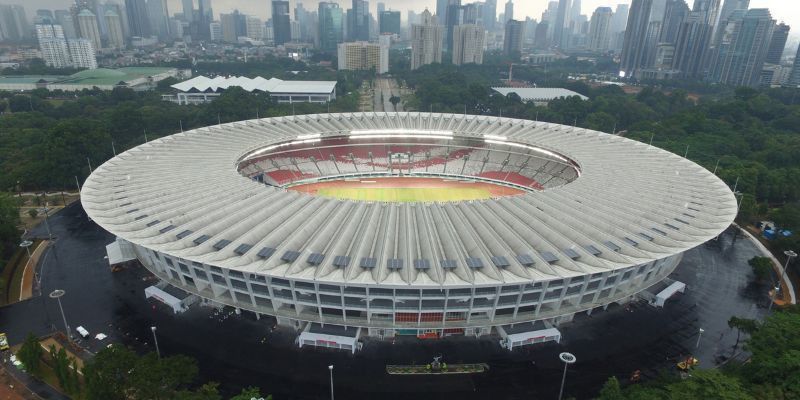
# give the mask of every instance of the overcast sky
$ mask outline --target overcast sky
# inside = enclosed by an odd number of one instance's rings
[[[800,0],[751,0],[751,8],[769,8],[774,18],[779,22],[785,22],[793,27],[792,32],[794,36],[800,33]],[[225,13],[237,9],[244,13],[258,16],[266,20],[270,11],[270,0],[211,0],[216,19],[219,12]],[[28,12],[29,19],[38,8],[59,9],[65,9],[75,1],[71,0],[0,0],[0,4],[23,4]],[[549,0],[514,0],[515,17],[520,19],[529,16],[538,20],[546,7]],[[411,9],[420,12],[426,8],[434,12],[436,0],[383,0],[389,9],[404,11],[402,19],[406,18],[405,10]],[[582,0],[582,12],[590,16],[593,10],[600,6],[613,6],[620,3],[630,3],[630,0]],[[290,0],[292,9],[297,1],[301,1],[307,10],[315,8],[319,0]],[[181,11],[180,0],[167,0],[170,14]],[[370,0],[370,8],[374,14],[378,0]],[[498,0],[498,13],[503,11],[505,0]],[[346,0],[337,1],[347,9],[352,1]],[[473,0],[461,0],[466,4]],[[124,0],[111,0],[122,3]],[[693,0],[688,0],[690,7]]]

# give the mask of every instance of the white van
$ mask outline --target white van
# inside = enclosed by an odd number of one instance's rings
[[[85,339],[89,337],[89,333],[86,329],[81,326],[78,326],[76,329],[80,336]]]

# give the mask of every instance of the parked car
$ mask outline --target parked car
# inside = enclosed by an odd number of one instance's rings
[[[0,333],[0,351],[6,350],[10,349],[9,348],[7,337],[5,333]]]

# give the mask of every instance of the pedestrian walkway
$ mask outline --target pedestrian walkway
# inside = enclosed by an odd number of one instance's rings
[[[740,231],[744,232],[747,236],[765,256],[770,258],[775,266],[780,277],[784,277],[784,271],[783,266],[775,256],[753,235],[746,229],[742,228],[737,224],[733,223]],[[789,292],[790,300],[790,304],[797,304],[796,299],[795,290],[791,280],[787,278],[781,280],[783,294]]]

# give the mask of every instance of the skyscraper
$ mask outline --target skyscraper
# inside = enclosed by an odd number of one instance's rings
[[[447,16],[447,8],[449,4],[449,0],[436,0],[436,18],[439,23],[446,26]]]
[[[150,25],[145,0],[125,0],[125,6],[129,24],[130,31],[132,36],[145,37],[149,37],[153,34]]]
[[[235,9],[233,13],[225,14],[220,14],[220,21],[222,32],[222,40],[227,42],[234,43],[238,42],[238,37],[243,37],[247,35],[246,22],[246,16]]]
[[[609,7],[598,7],[591,16],[588,40],[589,49],[598,52],[603,52],[608,51],[610,39],[610,30],[613,13],[612,9]]]
[[[388,72],[388,47],[376,43],[360,42],[351,42],[347,43],[341,43],[337,45],[338,70],[367,70],[374,69],[377,73],[382,74]]]
[[[677,42],[678,35],[681,27],[688,17],[690,10],[684,0],[668,0],[666,4],[664,19],[659,39],[659,43],[669,43],[673,45]]]
[[[272,18],[274,41],[275,45],[282,45],[291,41],[290,9],[288,0],[272,0]]]
[[[90,40],[86,39],[71,39],[67,41],[67,46],[69,51],[71,63],[73,67],[78,68],[95,69],[99,66],[97,64],[95,51]]]
[[[20,5],[4,5],[0,4],[0,39],[5,39],[15,41],[21,40],[28,36],[29,25],[24,8]]]
[[[66,40],[61,26],[54,24],[37,24],[35,27],[36,35],[41,53],[46,65],[55,68],[65,68],[71,66]]]
[[[760,81],[760,77],[775,24],[768,9],[751,9],[749,10],[735,10],[728,19],[719,39],[716,57],[710,71],[709,77],[711,81],[721,83],[738,86],[757,86]]]
[[[329,2],[320,2],[318,6],[318,12],[319,24],[318,33],[319,41],[318,45],[321,50],[329,51],[333,51],[337,49],[337,44],[343,42],[343,15],[342,10],[337,3]]]
[[[514,19],[514,6],[512,0],[508,0],[505,4],[504,11],[504,23],[510,20]]]
[[[181,0],[183,15],[183,20],[190,23],[193,22],[194,16],[194,9],[193,0]]]
[[[170,34],[168,19],[168,12],[166,0],[147,0],[147,6],[149,22],[152,32],[152,34],[158,36],[161,40],[169,38]]]
[[[125,48],[125,37],[123,31],[121,17],[115,12],[109,9],[104,16],[108,30],[108,43],[110,48]]]
[[[559,0],[558,6],[553,28],[553,45],[560,47],[566,47],[567,41],[564,36],[567,18],[570,7],[570,0]]]
[[[524,21],[512,20],[507,21],[505,26],[504,47],[504,53],[508,56],[518,60],[522,52],[523,46],[525,24]]]
[[[483,7],[483,23],[485,28],[490,31],[494,30],[496,26],[497,16],[497,0],[485,0]]]
[[[369,40],[369,28],[370,24],[369,3],[367,0],[352,0],[352,25],[348,27],[348,32],[352,40]]]
[[[446,11],[447,20],[445,21],[446,29],[446,35],[445,39],[446,43],[446,48],[452,52],[453,40],[453,27],[463,23],[463,10],[461,4],[461,0],[448,0],[447,13]]]
[[[400,34],[400,26],[401,16],[400,11],[383,11],[379,13],[379,33],[383,34],[387,33]]]
[[[80,37],[90,41],[95,49],[100,49],[102,46],[98,24],[96,16],[88,9],[82,9],[78,14],[78,24],[80,35]]]
[[[452,56],[452,64],[459,65],[472,63],[477,64],[482,64],[483,58],[483,53],[486,35],[484,28],[480,25],[472,24],[462,24],[454,27],[453,40],[454,40]]]
[[[624,31],[626,27],[629,11],[629,4],[617,4],[612,20],[611,28],[610,29],[612,34]]]
[[[711,43],[716,43],[718,40],[722,30],[725,26],[731,14],[738,9],[747,10],[749,7],[750,0],[725,0],[721,8],[717,19],[714,24],[715,28]]]
[[[438,23],[435,17],[426,9],[420,16],[419,24],[415,24],[411,26],[411,44],[412,48],[411,69],[414,70],[424,65],[435,63],[441,63],[442,57],[444,34],[444,27]]]
[[[620,64],[620,75],[624,77],[635,77],[637,71],[645,66],[647,50],[646,45],[650,11],[652,6],[652,0],[633,0],[631,5],[625,32]]]
[[[676,42],[673,65],[673,69],[681,71],[681,75],[686,78],[701,78],[705,76],[710,60],[714,58],[713,52],[709,49],[714,28],[712,24],[716,19],[718,10],[719,0],[696,0],[688,17],[679,30]]]
[[[779,64],[785,48],[789,32],[791,27],[781,22],[780,24],[776,25],[771,38],[767,54],[765,60],[766,63],[775,64]]]
[[[788,83],[791,87],[796,87],[794,88],[800,87],[800,45],[798,47],[790,75]]]

